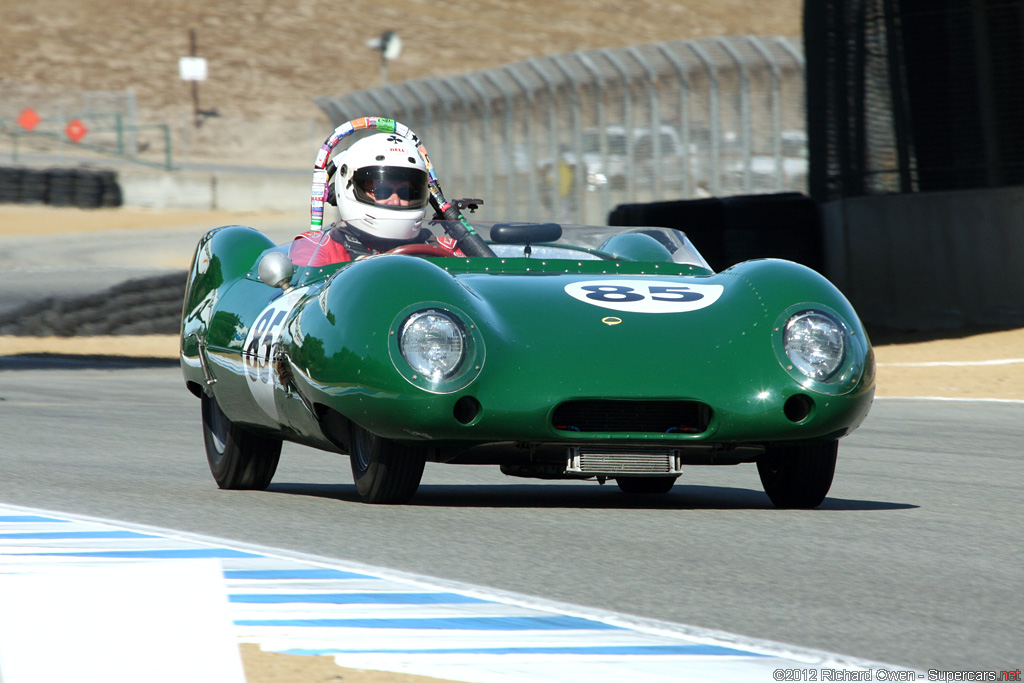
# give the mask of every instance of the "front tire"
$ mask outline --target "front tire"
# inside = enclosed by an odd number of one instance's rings
[[[673,486],[677,478],[674,476],[656,477],[620,477],[616,478],[616,483],[622,492],[630,494],[661,494],[668,493]]]
[[[248,432],[231,421],[222,411],[214,398],[203,394],[202,399],[202,417],[204,440],[210,470],[219,487],[223,489],[244,490],[262,490],[268,487],[278,466],[282,444],[281,440],[264,437]]]
[[[419,486],[425,464],[425,454],[422,448],[401,445],[378,436],[354,424],[351,432],[350,457],[352,473],[356,488],[361,500],[366,503],[385,504],[401,504],[410,501]]]
[[[837,456],[838,442],[791,446],[771,446],[757,461],[758,471],[765,491],[774,505],[781,508],[812,509],[823,502],[832,484]]]

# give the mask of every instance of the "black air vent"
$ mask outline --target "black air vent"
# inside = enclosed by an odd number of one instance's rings
[[[605,400],[578,400],[563,403],[556,408],[552,421],[557,430],[571,432],[596,432],[665,433],[701,433],[707,430],[711,412],[706,404],[693,401],[627,401]]]

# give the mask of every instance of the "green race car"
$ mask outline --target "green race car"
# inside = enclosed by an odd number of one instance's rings
[[[459,226],[438,219],[429,224],[437,235],[474,229],[486,255],[454,256],[425,245],[326,267],[294,267],[284,246],[249,228],[233,225],[209,231],[198,244],[188,280],[181,333],[181,363],[187,387],[202,401],[202,421],[209,464],[219,486],[230,489],[266,489],[275,473],[283,440],[348,455],[358,494],[367,503],[402,503],[414,497],[426,462],[496,465],[507,475],[548,479],[613,480],[629,494],[667,493],[685,466],[756,463],[768,498],[779,507],[812,508],[823,502],[833,479],[838,440],[858,427],[870,409],[874,391],[874,362],[868,336],[849,302],[826,278],[803,266],[782,260],[752,260],[715,274],[682,233],[664,228],[619,228],[538,223],[486,223],[461,219]]]

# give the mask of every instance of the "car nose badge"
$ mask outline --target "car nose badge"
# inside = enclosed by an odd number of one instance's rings
[[[601,322],[607,325],[612,326],[620,324],[622,321],[622,319],[617,317],[610,316],[602,318]]]

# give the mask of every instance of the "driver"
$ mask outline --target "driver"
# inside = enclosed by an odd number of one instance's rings
[[[298,235],[290,245],[289,256],[297,266],[318,266],[354,260],[366,256],[383,253],[402,245],[420,243],[437,245],[457,256],[463,256],[454,239],[447,236],[436,237],[422,225],[428,203],[428,174],[423,158],[409,141],[395,134],[379,133],[356,141],[351,147],[337,155],[333,162],[337,170],[330,191],[340,219],[322,231],[312,230]]]

